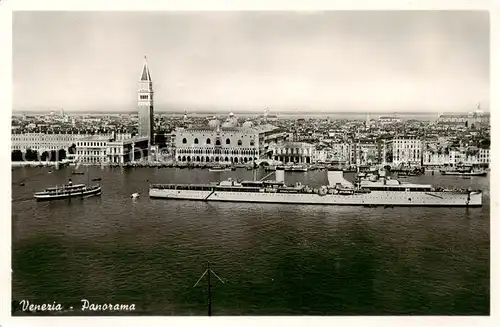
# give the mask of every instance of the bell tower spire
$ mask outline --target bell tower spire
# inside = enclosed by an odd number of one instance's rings
[[[146,81],[151,82],[151,78],[149,70],[147,63],[147,57],[145,54],[144,59],[143,68],[140,80],[142,81]]]
[[[148,136],[150,145],[154,143],[153,134],[154,110],[154,94],[152,82],[146,56],[144,56],[144,61],[141,76],[138,84],[138,136]]]

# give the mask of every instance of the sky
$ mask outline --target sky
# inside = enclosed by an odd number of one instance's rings
[[[267,107],[272,112],[307,110],[318,112],[448,112],[471,111],[479,104],[488,111],[490,98],[489,17],[488,11],[387,11],[229,12],[15,12],[13,18],[13,110],[76,110],[136,111],[137,89],[145,54],[155,88],[155,111],[185,110],[192,112],[215,111],[262,111]]]

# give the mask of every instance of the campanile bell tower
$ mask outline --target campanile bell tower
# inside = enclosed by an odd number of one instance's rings
[[[154,143],[153,134],[154,112],[154,102],[153,97],[154,95],[151,77],[147,63],[146,56],[144,58],[144,62],[142,71],[138,87],[138,136],[148,136],[150,145]]]

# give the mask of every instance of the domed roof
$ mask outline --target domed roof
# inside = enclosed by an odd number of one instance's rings
[[[223,128],[233,128],[238,126],[238,119],[235,117],[234,116],[232,112],[229,115],[229,116],[224,122],[222,125]]]
[[[253,123],[251,121],[247,121],[243,123],[242,127],[247,128],[249,128],[253,127]]]
[[[229,118],[223,123],[222,127],[228,127],[232,128],[233,127],[237,127],[238,125],[238,121],[237,119],[233,117],[234,118]]]
[[[214,118],[215,119],[210,120],[208,124],[210,128],[214,128],[214,129],[218,127],[220,125],[220,121]]]

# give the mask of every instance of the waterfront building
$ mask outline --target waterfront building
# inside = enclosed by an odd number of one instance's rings
[[[480,165],[485,166],[489,165],[490,161],[489,155],[490,151],[489,149],[478,149],[474,151],[470,151],[460,150],[455,149],[444,152],[440,151],[434,151],[428,150],[424,151],[423,156],[423,162],[424,166],[448,166],[471,165]]]
[[[176,128],[171,135],[172,150],[175,160],[179,162],[194,162],[198,163],[207,162],[238,163],[246,163],[251,162],[266,156],[269,152],[269,145],[279,142],[284,138],[284,134],[277,127],[268,124],[262,125],[255,125],[249,121],[245,122],[240,126],[238,119],[231,112],[223,123],[214,117],[206,126],[192,126],[185,128]]]
[[[330,151],[324,149],[322,150],[317,150],[313,151],[313,158],[312,162],[327,162],[331,153]]]
[[[163,135],[164,139],[164,145],[166,147],[160,150],[171,152],[170,151],[175,147],[174,142],[174,136],[175,132],[171,131],[167,133],[166,133]]]
[[[472,160],[465,160],[463,155],[457,151],[453,150],[446,152],[441,152],[429,151],[425,150],[423,154],[423,166],[454,166],[460,163],[462,164],[471,162],[472,163],[476,160],[473,158],[469,158]]]
[[[334,143],[330,144],[330,154],[328,157],[328,161],[341,164],[349,164],[350,160],[351,146],[351,144],[344,142],[340,143]]]
[[[397,138],[392,141],[393,159],[393,165],[399,165],[401,164],[406,165],[420,165],[422,162],[423,142],[419,139],[409,139]]]
[[[128,162],[135,161],[145,157],[149,154],[149,138],[146,136],[141,136],[130,138],[125,138],[117,137],[113,134],[111,135],[95,135],[80,139],[76,144],[76,154],[75,158],[77,162],[84,164],[123,164]]]
[[[147,64],[146,57],[145,57],[142,71],[139,83],[138,92],[138,106],[138,136],[144,137],[148,137],[151,146],[154,141],[153,136],[154,128],[153,130],[154,118],[154,94],[152,82],[150,72]]]
[[[270,146],[284,142],[290,138],[290,133],[287,132],[271,124],[263,124],[261,125],[251,125],[252,129],[253,129],[258,133],[259,137],[259,151],[262,158],[268,158],[268,159],[272,157]],[[245,122],[248,124],[249,122]]]
[[[17,150],[25,152],[29,149],[37,151],[40,153],[47,151],[63,149],[68,149],[78,139],[89,136],[84,134],[58,134],[36,133],[29,133],[15,134],[15,133],[11,135],[11,151]]]
[[[477,157],[478,159],[478,163],[480,164],[489,165],[490,163],[490,149],[479,149],[479,152]]]
[[[309,164],[314,162],[316,158],[315,151],[315,145],[309,143],[301,142],[283,142],[270,145],[270,149],[272,152],[272,159],[285,163],[304,163]]]
[[[362,165],[373,164],[378,163],[381,156],[380,151],[380,147],[375,143],[352,143],[350,146],[350,153],[349,162],[352,164]]]
[[[80,140],[76,142],[76,154],[75,158],[77,162],[85,164],[96,164],[105,163],[108,154],[107,147],[107,143],[112,139],[108,136],[98,135],[92,135],[94,136],[89,136]]]
[[[449,152],[445,153],[445,160],[447,160],[448,161],[444,163],[448,165],[454,166],[458,164],[463,164],[466,160],[465,161],[466,158],[465,153],[462,152],[458,150],[450,150]]]
[[[34,150],[40,153],[47,151],[58,150],[62,149],[66,150],[79,140],[91,136],[90,134],[70,133],[72,134],[66,133],[62,134],[56,133],[51,134],[49,133],[13,133],[11,136],[11,151],[17,150],[24,152],[29,149]],[[130,138],[132,134],[126,133],[122,134],[116,134],[116,137],[120,139],[126,138]]]
[[[360,145],[362,153],[362,164],[373,164],[380,163],[384,160],[380,160],[382,159],[382,148],[379,144],[375,143],[362,143]]]

